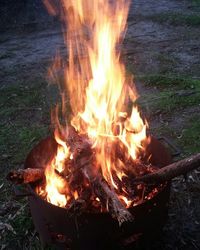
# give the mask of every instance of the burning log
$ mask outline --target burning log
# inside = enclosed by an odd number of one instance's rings
[[[88,138],[86,136],[80,135],[77,132],[72,126],[69,126],[68,129],[68,135],[65,139],[67,144],[70,148],[70,150],[73,156],[75,162],[79,159],[84,157],[89,158],[93,153],[92,148],[91,150],[92,145]]]
[[[8,173],[7,178],[10,181],[16,184],[29,183],[35,182],[43,178],[44,178],[44,169],[36,168],[26,168],[28,169],[23,169],[13,170]]]
[[[125,222],[132,221],[133,217],[131,213],[123,206],[114,190],[112,190],[104,180],[99,176],[94,176],[92,172],[92,165],[87,165],[89,166],[85,166],[82,170],[82,172],[87,179],[88,179],[92,186],[95,194],[100,200],[103,206],[104,205],[105,206],[112,216],[114,218],[118,220],[120,226]]]
[[[131,213],[123,206],[114,190],[111,190],[107,183],[102,179],[96,178],[98,179],[93,180],[92,186],[93,185],[94,192],[100,200],[102,204],[107,207],[108,210],[112,216],[114,218],[118,221],[120,226],[125,222],[129,222],[133,220],[133,217]]]
[[[162,183],[166,181],[168,181],[180,175],[183,175],[188,173],[188,172],[200,167],[200,153],[197,154],[182,160],[178,161],[160,169],[158,171],[139,177],[138,177],[133,181],[141,183],[142,182],[148,184],[155,184]]]
[[[111,190],[107,183],[101,178],[99,173],[94,173],[94,169],[91,163],[93,159],[92,158],[93,151],[91,149],[91,144],[83,137],[78,134],[72,126],[70,129],[69,137],[67,138],[67,142],[70,146],[74,157],[75,167],[75,171],[77,166],[81,171],[83,175],[87,178],[92,186],[93,191],[98,198],[100,199],[101,203],[105,206],[112,216],[117,219],[120,226],[125,222],[132,221],[133,217],[129,211],[123,206],[114,190]]]
[[[200,165],[200,153],[198,153],[198,154],[179,161],[171,164],[156,171],[152,173],[137,177],[134,180],[135,184],[137,182],[143,182],[149,184],[161,183],[167,181],[168,181],[180,175],[183,175],[199,167]],[[29,168],[25,169],[12,170],[8,173],[7,178],[10,181],[16,184],[28,183],[32,183],[42,179],[44,178],[44,169],[36,168]],[[85,168],[84,164],[88,163],[88,161],[84,161],[84,163],[80,164],[78,168],[83,170],[82,171],[83,175],[92,183],[97,183],[94,185],[98,186],[102,186],[97,182],[98,177],[96,179],[90,174],[89,173],[87,164]]]

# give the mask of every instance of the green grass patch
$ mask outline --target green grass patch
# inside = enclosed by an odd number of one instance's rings
[[[182,134],[179,140],[180,145],[183,147],[185,153],[187,154],[198,153],[200,148],[200,117],[196,115],[194,115],[194,116],[190,118],[188,122],[186,123],[185,127],[182,131]]]
[[[156,128],[155,134],[158,135],[164,135],[170,138],[173,138],[175,144],[179,146],[184,155],[185,156],[197,153],[199,152],[200,144],[200,117],[196,115],[192,115],[189,119],[186,118],[184,126],[185,127],[181,130],[178,128],[175,130],[168,125],[162,125],[158,128]],[[179,136],[176,135],[179,134]]]
[[[137,102],[144,110],[146,109],[152,116],[156,113],[174,113],[174,112],[182,110],[182,109],[196,105],[200,105],[200,91],[195,93],[195,92],[190,95],[184,95],[182,96],[177,93],[175,93],[172,91],[162,91],[157,95],[151,94],[140,96],[140,97]]]
[[[15,209],[5,216],[7,217],[2,219],[7,221],[4,221],[6,222],[1,224],[6,225],[1,236],[1,243],[2,248],[1,249],[35,249],[42,249],[39,239],[39,237],[35,237],[34,232],[34,227],[31,216],[30,215],[28,209],[27,202],[26,200],[20,201],[20,203],[13,200],[13,204],[16,203],[20,206],[17,210]]]
[[[200,0],[192,0],[192,5],[195,7],[200,7]]]
[[[46,100],[47,92],[47,85],[45,81],[38,76],[34,76],[29,83],[21,81],[9,86],[5,85],[1,86],[0,105],[0,155],[1,153],[0,162],[0,177],[2,181],[0,183],[4,183],[1,189],[0,203],[3,204],[12,199],[12,204],[16,204],[9,183],[5,181],[5,177],[10,168],[17,168],[23,165],[27,155],[32,148],[36,144],[49,133],[48,129],[50,122],[50,107]],[[0,232],[1,233],[0,240],[4,249],[41,249],[39,238],[35,235],[33,223],[27,208],[27,199],[20,201],[19,209],[11,209],[2,219],[2,224],[5,223],[5,230]]]
[[[139,76],[135,78],[138,80],[144,82],[145,85],[148,86],[152,86],[150,87],[156,86],[157,88],[164,89],[172,88],[175,89],[195,89],[199,90],[200,88],[200,80],[198,79],[194,79],[190,77],[184,77],[173,75],[155,74],[151,74],[153,75],[149,75]]]
[[[142,95],[138,100],[138,104],[143,109],[144,113],[148,113],[153,120],[156,115],[163,114],[163,117],[168,117],[169,120],[172,119],[172,124],[175,124],[170,128],[170,123],[166,125],[167,124],[161,124],[160,128],[156,128],[155,134],[164,135],[176,141],[177,145],[180,145],[185,155],[190,155],[190,154],[198,152],[200,147],[200,117],[195,113],[193,114],[190,110],[187,116],[183,120],[182,128],[178,127],[172,127],[176,124],[175,120],[179,113],[188,108],[193,111],[192,107],[200,106],[200,80],[189,77],[183,77],[172,75],[147,75],[143,76],[138,76],[136,79],[145,83],[145,85],[151,88],[156,87],[156,91],[151,92],[147,94]],[[198,110],[196,107],[194,110]]]
[[[35,144],[43,137],[47,134],[48,130],[47,126],[38,125],[38,126],[33,125],[31,126],[23,124],[23,122],[18,122],[18,124],[12,125],[6,124],[8,125],[1,125],[0,128],[1,133],[0,134],[0,139],[1,143],[0,146],[1,158],[0,162],[3,164],[8,162],[8,158],[9,160],[9,164],[12,165],[23,163],[27,155],[27,154],[33,146]],[[0,171],[4,171],[3,167]]]
[[[194,114],[189,114],[187,118],[186,116],[181,127],[180,126],[176,127],[175,124],[171,126],[171,123],[161,123],[159,127],[153,128],[151,129],[151,133],[155,135],[156,136],[164,136],[171,139],[174,143],[176,145],[180,148],[184,156],[188,156],[199,152],[200,144],[200,118],[198,115]]]
[[[26,155],[36,142],[47,134],[49,122],[48,119],[45,123],[43,118],[50,117],[50,109],[46,102],[45,97],[46,85],[44,81],[40,79],[35,78],[35,82],[28,85],[22,84],[21,85],[5,86],[1,88],[0,103],[0,149],[1,157],[0,162],[4,165],[9,163],[9,165],[13,165],[21,163],[25,160]],[[4,172],[3,167],[0,171]]]
[[[17,85],[7,87],[7,86],[2,87],[1,90],[0,105],[2,109],[8,107],[26,107],[30,107],[37,106],[35,107],[41,106],[44,101],[44,93],[46,85],[44,82],[37,82],[33,84],[26,83],[28,84],[26,85],[21,85],[15,84]]]
[[[189,77],[183,77],[168,75],[147,75],[141,76],[136,77],[137,80],[145,83],[146,86],[151,87],[156,87],[159,93],[151,93],[140,96],[137,103],[145,109],[148,108],[148,112],[153,115],[155,113],[169,113],[177,111],[191,106],[200,105],[200,80],[195,80]]]
[[[159,63],[159,72],[163,74],[167,74],[169,72],[173,72],[174,70],[177,66],[179,62],[179,61],[175,56],[171,54],[161,53],[155,53],[153,56],[153,60],[157,63]]]
[[[153,16],[149,16],[149,20],[150,19],[155,22],[164,23],[166,23],[172,25],[180,25],[195,26],[199,26],[200,24],[200,15],[198,14],[188,14],[176,13],[166,12],[166,13],[151,15]]]

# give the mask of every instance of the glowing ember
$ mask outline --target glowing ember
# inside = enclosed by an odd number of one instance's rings
[[[134,84],[126,79],[124,66],[120,61],[120,55],[119,48],[125,34],[129,3],[127,0],[110,1],[106,0],[60,0],[62,8],[58,10],[57,6],[50,0],[45,0],[45,4],[51,14],[60,14],[65,28],[64,38],[69,54],[69,62],[65,69],[65,86],[62,105],[64,106],[66,93],[70,94],[69,95],[72,113],[71,125],[81,134],[87,135],[91,143],[95,153],[95,165],[96,171],[100,172],[111,188],[115,189],[118,196],[125,206],[129,207],[132,202],[125,188],[126,183],[124,183],[123,178],[128,178],[129,170],[125,162],[118,157],[118,150],[123,153],[125,159],[134,161],[139,160],[141,153],[145,153],[145,146],[149,140],[146,135],[146,131],[147,123],[143,121],[136,106],[133,104],[132,113],[127,111],[127,103],[131,101],[134,103],[137,97]],[[65,170],[66,166],[65,161],[73,158],[67,145],[57,132],[55,138],[58,144],[57,154],[53,160],[46,168],[46,185],[45,189],[47,200],[53,204],[64,207],[71,198],[78,199],[78,191],[70,191],[67,177],[65,180],[58,174]],[[54,71],[59,69],[61,60],[57,58],[51,71],[51,75],[54,75]],[[62,129],[57,115],[56,120],[60,131]],[[61,117],[65,119],[64,111]],[[121,187],[119,190],[119,182]]]

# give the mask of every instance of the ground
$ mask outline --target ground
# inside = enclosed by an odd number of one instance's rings
[[[123,47],[123,57],[126,63],[128,73],[133,73],[139,94],[138,104],[142,112],[148,120],[151,133],[157,136],[164,136],[168,138],[181,149],[180,159],[200,151],[200,33],[200,0],[134,0],[131,6],[128,22],[128,28]],[[0,41],[0,135],[0,151],[1,155],[0,162],[0,242],[1,249],[41,249],[38,236],[34,229],[30,216],[26,199],[16,201],[11,187],[5,179],[6,173],[12,168],[18,168],[22,166],[28,152],[39,140],[50,132],[50,105],[55,101],[52,94],[56,87],[48,84],[47,72],[58,47],[64,56],[65,48],[63,44],[62,35],[58,27],[48,28],[44,30],[9,30],[1,34]],[[169,218],[161,236],[156,244],[147,246],[146,249],[200,249],[200,201],[199,197],[200,185],[200,170],[195,170],[186,178],[180,177],[173,180],[169,211]]]

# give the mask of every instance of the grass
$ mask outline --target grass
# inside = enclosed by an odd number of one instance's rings
[[[150,19],[155,22],[164,23],[166,23],[172,25],[178,25],[195,26],[199,26],[200,24],[200,15],[198,14],[185,14],[177,12],[172,13],[170,12],[166,12],[166,13],[151,15],[153,16],[149,16],[149,20]]]
[[[185,108],[200,104],[200,92],[196,93],[186,96],[181,96],[177,95],[172,91],[164,91],[159,93],[159,96],[151,95],[153,94],[146,95],[141,96],[139,100],[138,101],[139,105],[145,107],[147,104],[150,109],[150,113],[153,115],[156,111],[156,113],[162,113],[164,114],[169,113],[174,114],[175,112],[183,110]]]
[[[50,115],[50,108],[47,103],[45,97],[47,84],[43,79],[36,76],[32,78],[32,82],[26,82],[16,83],[8,86],[4,84],[1,88],[0,103],[0,155],[1,153],[0,162],[1,167],[0,172],[0,194],[0,216],[4,205],[8,204],[9,209],[5,211],[5,216],[1,218],[0,237],[1,245],[1,249],[41,249],[39,240],[35,233],[31,217],[30,217],[26,198],[19,202],[20,201],[15,201],[9,185],[5,180],[5,176],[10,169],[22,166],[27,154],[34,145],[43,137],[48,133],[48,127],[50,123],[49,119]],[[9,203],[10,200],[13,201]]]
[[[1,161],[2,167],[9,158],[9,160],[11,166],[15,166],[23,163],[27,154],[33,146],[36,143],[43,137],[47,134],[48,128],[47,126],[36,126],[34,125],[30,126],[27,124],[18,123],[18,124],[14,126],[10,125],[2,126],[0,128],[1,132],[0,137],[1,144],[0,145],[1,156],[2,154]],[[1,169],[1,171],[5,172],[5,169]],[[20,144],[20,149],[19,147]]]
[[[17,82],[15,85],[7,87],[6,85],[1,88],[1,106],[5,105],[4,106],[4,107],[8,106],[15,107],[31,107],[31,105],[37,106],[41,105],[44,98],[44,92],[45,82],[39,81],[37,80],[39,79],[35,79],[35,81],[34,86],[30,83],[18,85]]]
[[[189,77],[184,77],[169,75],[157,75],[152,75],[138,76],[137,79],[143,82],[148,87],[156,87],[159,92],[159,96],[154,93],[146,95],[142,95],[138,101],[140,105],[144,107],[148,105],[151,113],[154,114],[155,112],[160,113],[173,113],[183,109],[189,107],[196,105],[200,105],[200,80],[195,80]]]
[[[159,72],[163,74],[166,74],[168,72],[173,72],[173,71],[177,66],[179,62],[178,57],[177,59],[174,55],[165,53],[164,52],[162,53],[155,53],[153,57],[155,61],[159,64]]]
[[[200,110],[200,80],[192,78],[188,76],[183,77],[176,75],[166,75],[157,74],[153,75],[147,75],[135,77],[138,81],[143,82],[146,87],[155,90],[141,96],[138,100],[139,106],[143,109],[144,113],[148,114],[151,120],[154,120],[156,116],[162,115],[166,121],[161,123],[159,128],[156,128],[155,133],[156,134],[164,135],[175,140],[177,144],[181,146],[185,154],[187,155],[198,152],[200,147],[200,118],[196,112],[191,112],[195,106],[195,110]],[[181,127],[177,122],[176,126],[176,119],[179,119],[179,117],[184,117],[181,123]]]
[[[46,104],[44,96],[46,87],[45,82],[37,81],[36,82],[36,78],[33,86],[30,82],[28,86],[26,85],[14,85],[9,87],[5,86],[1,88],[0,105],[0,142],[1,140],[0,149],[1,155],[3,156],[0,161],[2,165],[9,159],[10,164],[18,164],[24,161],[26,155],[33,145],[43,136],[47,133],[48,129],[48,122],[44,122],[44,118],[48,117],[49,109]],[[18,149],[20,144],[20,150]]]
[[[200,7],[200,0],[192,0],[192,3],[193,7]]]
[[[167,122],[165,123],[161,123],[159,127],[153,128],[151,129],[151,133],[155,135],[156,136],[165,136],[172,139],[173,143],[177,145],[181,150],[184,157],[194,154],[199,152],[200,144],[200,117],[195,114],[192,115],[187,117],[184,122],[185,122],[182,126],[176,127],[176,129]]]
[[[182,131],[181,138],[180,136],[179,142],[182,147],[184,147],[184,150],[186,154],[192,154],[197,153],[199,152],[200,144],[200,117],[195,114],[195,115],[190,118],[186,123],[186,125],[184,129]]]
[[[200,87],[200,80],[198,79],[194,79],[188,76],[182,77],[184,76],[165,74],[151,74],[149,75],[138,76],[137,79],[138,80],[144,82],[147,87],[149,86],[152,87],[156,87],[160,89],[166,89],[173,88],[173,90],[176,89],[195,89],[195,87],[198,91]]]
[[[29,211],[28,206],[26,200],[22,200],[24,201],[12,201],[18,205],[14,207],[13,208],[14,211],[10,212],[9,216],[5,224],[4,222],[3,224],[5,228],[2,233],[0,237],[1,243],[2,241],[1,249],[22,249],[22,245],[23,245],[23,249],[33,249],[37,250],[41,249],[39,238],[35,236],[35,230],[32,221],[31,217],[29,215]]]

